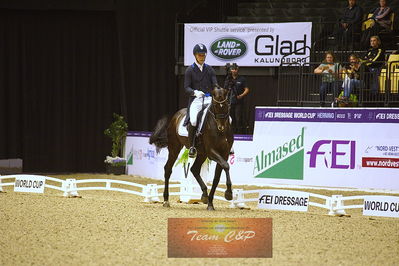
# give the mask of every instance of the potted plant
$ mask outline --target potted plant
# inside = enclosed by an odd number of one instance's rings
[[[104,130],[105,135],[111,138],[112,142],[112,147],[111,156],[106,156],[106,160],[104,161],[106,165],[106,174],[115,174],[119,175],[121,174],[125,174],[126,164],[126,159],[119,156],[121,154],[123,145],[127,134],[128,127],[127,123],[121,115],[114,113],[113,116],[114,120],[111,124],[109,128]]]

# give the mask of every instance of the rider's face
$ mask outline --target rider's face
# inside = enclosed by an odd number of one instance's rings
[[[206,54],[204,53],[196,53],[195,56],[196,60],[200,65],[204,64],[206,56]]]

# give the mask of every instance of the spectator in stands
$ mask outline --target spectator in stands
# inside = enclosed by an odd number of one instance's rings
[[[322,82],[320,88],[320,106],[324,108],[326,96],[329,91],[333,93],[334,100],[338,95],[339,79],[339,74],[341,69],[340,64],[335,62],[335,55],[330,51],[325,53],[325,58],[321,64],[316,68],[313,73],[322,75]]]
[[[365,30],[364,31],[361,38],[361,44],[364,49],[368,46],[371,35],[372,36],[378,35],[379,31],[385,30],[390,31],[391,26],[391,22],[390,17],[392,12],[391,8],[387,6],[387,1],[385,0],[380,0],[379,3],[380,7],[378,7],[372,11],[372,16],[368,19],[372,20],[370,27]]]
[[[348,7],[345,8],[343,16],[339,19],[337,29],[336,27],[334,36],[337,40],[337,45],[343,45],[346,50],[347,45],[353,45],[353,33],[360,33],[361,29],[361,24],[363,17],[363,11],[361,7],[356,4],[356,0],[348,0]]]
[[[244,99],[250,91],[247,85],[246,78],[243,76],[239,75],[239,69],[238,64],[235,63],[231,64],[226,64],[226,76],[224,84],[224,88],[230,89],[231,93],[230,101],[231,105],[230,114],[232,118],[232,122],[235,133],[240,133],[238,134],[247,133],[244,130],[243,116],[244,110]]]
[[[377,36],[372,36],[370,39],[370,48],[363,57],[361,61],[365,64],[367,68],[367,72],[371,73],[370,74],[371,92],[371,93],[375,94],[378,92],[379,84],[378,77],[385,60],[385,52],[381,47],[381,41],[379,37]]]
[[[343,69],[344,76],[343,85],[343,96],[341,100],[345,102],[348,102],[352,93],[353,93],[355,89],[359,89],[361,86],[361,79],[363,75],[363,67],[358,56],[352,53],[349,57],[349,64],[344,66]]]

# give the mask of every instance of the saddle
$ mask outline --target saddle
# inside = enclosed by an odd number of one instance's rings
[[[177,130],[178,135],[186,137],[188,137],[188,133],[186,120],[189,121],[189,118],[187,119],[189,112],[188,108],[187,111],[184,117],[180,120]],[[197,131],[196,135],[199,135],[201,133],[202,129],[205,119],[206,115],[208,110],[211,105],[207,105],[209,106],[202,108],[202,110],[198,113],[197,118],[198,124]]]

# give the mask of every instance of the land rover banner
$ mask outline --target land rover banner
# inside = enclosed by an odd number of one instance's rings
[[[228,63],[236,63],[240,66],[279,66],[282,61],[287,63],[296,62],[308,62],[310,53],[311,39],[311,33],[312,23],[308,22],[298,22],[294,23],[247,24],[207,24],[203,23],[197,24],[185,24],[184,37],[184,64],[187,66],[193,64],[194,60],[193,52],[193,48],[196,44],[201,43],[205,45],[208,51],[206,61],[207,64],[214,66],[222,66]]]

